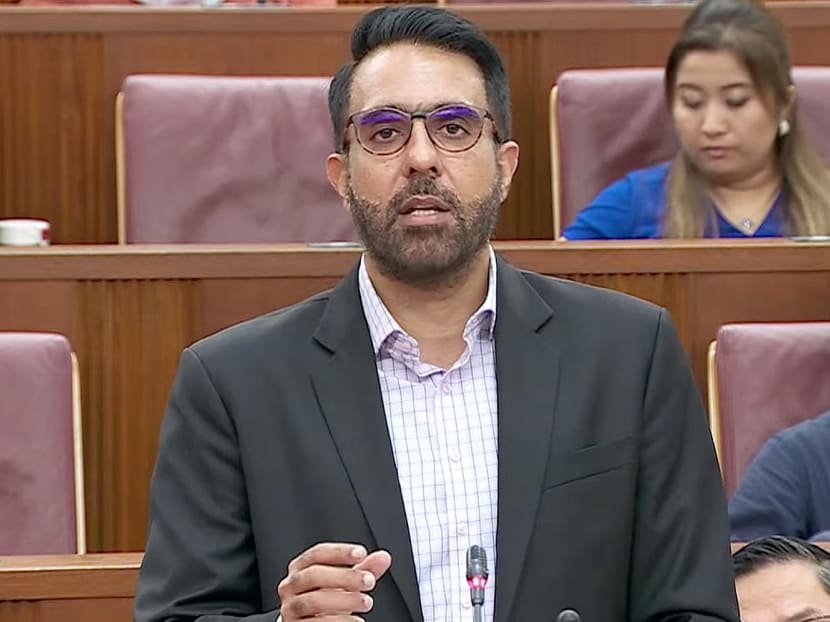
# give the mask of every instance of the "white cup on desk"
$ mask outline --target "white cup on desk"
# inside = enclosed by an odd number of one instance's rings
[[[35,219],[14,218],[16,219],[0,219],[0,245],[19,246],[48,246],[50,242],[50,225],[48,221]]]

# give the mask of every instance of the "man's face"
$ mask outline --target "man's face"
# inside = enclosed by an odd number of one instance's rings
[[[743,576],[735,580],[742,622],[803,622],[807,620],[825,620],[821,616],[826,616],[826,620],[830,622],[830,597],[818,579],[816,566],[807,562],[793,561],[794,562],[775,563]]]
[[[347,126],[345,155],[333,154],[327,162],[329,178],[350,209],[369,256],[384,274],[407,283],[425,285],[441,283],[462,272],[485,247],[495,226],[499,205],[506,196],[517,163],[518,146],[512,142],[498,144],[492,119],[484,117],[479,140],[468,149],[454,153],[435,145],[422,118],[413,119],[409,141],[399,150],[386,156],[368,152],[358,143],[356,122]],[[485,111],[488,107],[483,77],[475,62],[464,55],[412,44],[397,44],[376,51],[362,62],[353,75],[348,115],[385,107],[406,112],[430,112],[453,103]],[[434,138],[452,141],[462,129],[439,118],[429,126]],[[377,143],[394,139],[396,130],[385,128]]]

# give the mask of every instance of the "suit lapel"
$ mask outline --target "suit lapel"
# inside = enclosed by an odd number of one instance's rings
[[[360,301],[356,268],[333,290],[314,338],[321,346],[313,360],[312,381],[322,411],[372,533],[378,545],[391,553],[393,562],[390,572],[414,620],[423,620],[407,521],[383,405],[371,341]]]
[[[526,552],[532,533],[548,458],[558,377],[557,352],[540,332],[550,330],[552,310],[530,285],[522,274],[503,260],[498,261],[496,344],[496,360],[498,391],[498,437],[499,443],[498,488],[497,573],[495,622],[508,622],[521,576]]]

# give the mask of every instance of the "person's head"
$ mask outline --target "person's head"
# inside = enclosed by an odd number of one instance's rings
[[[462,274],[485,251],[497,219],[499,205],[506,198],[518,159],[518,146],[510,139],[510,95],[506,73],[496,48],[474,25],[452,13],[435,7],[389,6],[369,12],[357,24],[352,35],[352,60],[342,67],[333,78],[329,92],[329,107],[334,129],[335,151],[326,161],[329,179],[351,211],[371,262],[388,277],[425,287],[448,283]]]
[[[787,217],[793,233],[823,233],[830,224],[827,214],[813,214],[824,207],[814,205],[819,195],[824,199],[830,192],[830,180],[818,156],[806,145],[796,110],[796,93],[791,76],[791,66],[785,31],[780,23],[761,3],[754,0],[702,0],[689,15],[668,58],[665,70],[665,94],[682,150],[672,171],[669,195],[668,234],[673,237],[691,237],[702,234],[706,218],[699,206],[706,188],[752,186],[754,180],[779,178],[788,192]]]
[[[684,153],[705,177],[715,183],[737,183],[775,165],[776,151],[788,138],[796,122],[791,116],[794,92],[790,75],[790,61],[783,27],[761,5],[750,0],[703,0],[689,16],[669,56],[665,71],[665,89],[674,124]],[[790,132],[783,132],[785,122],[790,124]]]
[[[830,622],[830,553],[815,545],[798,539],[782,536],[770,536],[753,541],[735,552],[733,558],[736,586],[742,622]]]

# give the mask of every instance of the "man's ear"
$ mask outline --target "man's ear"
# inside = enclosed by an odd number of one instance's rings
[[[330,183],[335,190],[345,202],[347,196],[348,180],[347,159],[344,154],[336,153],[332,153],[327,157],[326,164],[327,177]]]
[[[507,197],[516,170],[518,165],[519,153],[519,145],[514,141],[507,141],[499,145],[496,156],[497,160],[497,171],[499,179],[499,186],[501,189],[501,201],[503,202]]]

